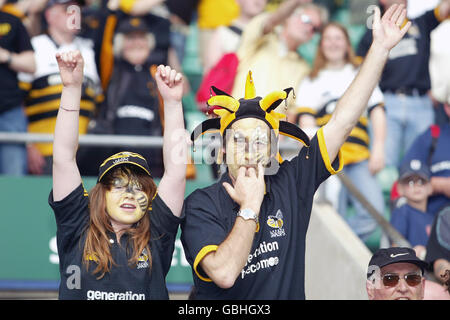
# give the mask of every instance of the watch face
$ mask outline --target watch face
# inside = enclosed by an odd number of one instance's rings
[[[240,210],[238,214],[240,216],[246,220],[252,219],[256,220],[256,214],[252,211],[254,210],[249,209],[245,208],[247,209]]]

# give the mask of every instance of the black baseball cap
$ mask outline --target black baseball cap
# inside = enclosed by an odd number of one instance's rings
[[[109,157],[100,165],[99,169],[99,173],[98,177],[97,182],[100,182],[104,175],[108,172],[113,168],[120,165],[129,164],[133,165],[141,169],[151,177],[152,177],[148,164],[145,158],[141,154],[126,151],[122,151],[113,155]]]
[[[403,162],[400,168],[399,173],[399,181],[400,181],[412,176],[418,176],[423,178],[428,181],[430,180],[431,176],[431,172],[429,166],[420,160],[418,159],[410,159],[412,160],[407,160]]]
[[[428,268],[428,263],[418,258],[414,250],[410,248],[406,247],[393,247],[389,248],[385,248],[377,250],[373,255],[369,263],[368,267],[367,279],[373,274],[372,267],[375,266],[381,268],[388,265],[396,263],[411,263],[416,265],[423,271]],[[370,270],[372,273],[369,274]]]
[[[147,24],[142,18],[136,17],[130,17],[125,19],[120,22],[117,29],[117,33],[122,33],[127,34],[127,33],[140,31],[141,32],[150,33],[149,28]]]

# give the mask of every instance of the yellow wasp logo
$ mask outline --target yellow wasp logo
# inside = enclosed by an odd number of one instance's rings
[[[148,255],[146,249],[144,248],[143,252],[141,254],[138,259],[138,262],[148,262],[149,258],[148,260]]]
[[[278,229],[283,227],[283,216],[281,210],[278,210],[275,216],[271,215],[268,216],[267,223],[270,227]]]

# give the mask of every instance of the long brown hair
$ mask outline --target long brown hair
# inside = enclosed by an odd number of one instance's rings
[[[310,74],[310,78],[312,79],[316,78],[321,70],[326,67],[327,60],[322,50],[322,46],[323,36],[327,28],[332,26],[337,28],[343,32],[345,36],[347,43],[347,51],[345,57],[346,63],[350,63],[355,67],[358,65],[355,58],[355,54],[351,44],[350,38],[347,29],[342,25],[336,22],[331,22],[326,24],[321,31],[320,35],[320,39],[317,51],[312,70]]]
[[[96,262],[97,266],[92,274],[100,274],[96,279],[101,279],[105,274],[110,271],[112,265],[115,265],[110,250],[109,232],[114,233],[106,208],[106,199],[105,195],[111,188],[114,178],[120,175],[126,175],[131,179],[136,179],[143,187],[144,192],[147,194],[149,201],[148,210],[155,195],[157,190],[156,185],[151,177],[143,172],[139,169],[135,169],[127,165],[123,165],[104,176],[101,181],[92,188],[89,194],[89,223],[86,232],[86,239],[83,252],[83,263],[88,270],[90,261]],[[140,220],[125,231],[130,236],[128,241],[132,243],[133,252],[129,261],[129,265],[137,265],[140,256],[145,248],[149,263],[149,270],[151,267],[151,254],[149,246],[150,236],[150,221],[146,213]]]

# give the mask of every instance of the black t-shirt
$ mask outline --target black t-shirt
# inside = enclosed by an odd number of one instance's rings
[[[435,15],[435,11],[428,11],[423,15],[415,19],[411,20],[412,25],[407,33],[402,39],[391,51],[380,81],[380,88],[383,92],[390,91],[394,91],[398,89],[419,89],[423,95],[430,87],[429,63],[430,53],[430,34],[432,30],[438,26],[439,22]],[[363,57],[367,54],[372,42],[372,30],[367,30],[360,43],[357,51],[357,55]]]
[[[128,261],[132,252],[132,242],[128,243],[128,234],[123,234],[118,245],[114,233],[109,233],[111,245],[110,249],[115,265],[111,266],[110,272],[105,274],[100,280],[95,279],[100,275],[91,273],[96,267],[95,261],[90,261],[89,270],[83,265],[82,255],[86,238],[85,232],[89,222],[88,195],[81,184],[74,191],[61,201],[54,202],[52,190],[49,196],[49,203],[54,211],[57,225],[57,245],[59,257],[61,282],[59,288],[59,299],[92,300],[129,300],[168,299],[168,293],[165,282],[165,278],[170,268],[174,247],[175,238],[181,219],[175,216],[158,195],[152,200],[152,209],[147,216],[150,220],[151,226],[151,240],[149,245],[151,257],[151,272],[147,252],[142,252],[138,264],[131,266]]]
[[[222,185],[223,182],[231,183],[228,173],[224,174],[220,181],[207,188],[196,190],[185,201],[184,211],[186,217],[182,224],[182,233],[181,238],[187,259],[193,268],[193,274],[196,299],[304,299],[305,241],[310,218],[314,194],[319,185],[343,163],[338,156],[331,166],[322,133],[322,128],[312,140],[310,148],[302,148],[298,156],[290,161],[284,161],[276,174],[265,177],[266,191],[259,215],[259,230],[257,230],[247,262],[232,288],[224,290],[218,287],[210,280],[199,264],[205,255],[216,250],[232,230],[239,207],[230,197]]]
[[[433,271],[433,264],[436,260],[441,259],[445,259],[450,261],[450,204],[441,209],[436,216],[432,227],[430,236],[427,245],[427,249],[426,260],[430,265],[430,267]]]
[[[25,28],[20,19],[10,14],[0,11],[0,47],[14,53],[20,53],[26,51],[33,51],[29,36]],[[8,110],[22,105],[24,96],[18,86],[17,73],[13,70],[5,63],[0,63],[0,77],[1,81],[0,90],[0,113],[4,112]]]

